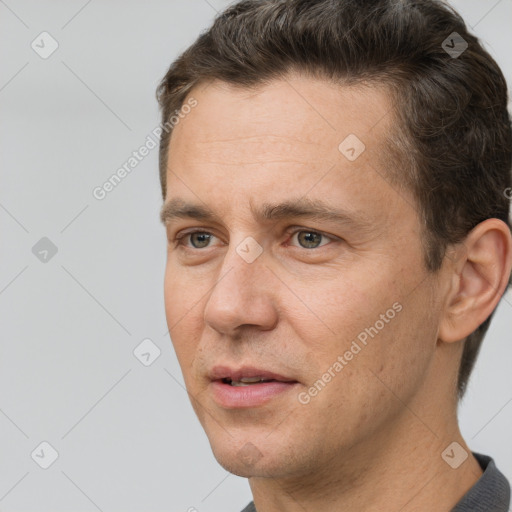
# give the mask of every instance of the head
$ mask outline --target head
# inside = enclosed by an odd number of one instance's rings
[[[294,448],[299,437],[307,436],[311,453],[328,455],[333,446],[351,448],[385,424],[399,423],[403,408],[388,390],[400,390],[400,400],[434,410],[441,403],[454,405],[462,397],[483,338],[509,280],[511,240],[508,221],[512,139],[505,80],[499,68],[457,14],[441,2],[382,0],[361,3],[350,0],[293,1],[246,0],[229,7],[172,65],[158,88],[164,128],[160,145],[160,177],[168,222],[169,249],[165,283],[166,312],[171,336],[194,407],[220,462],[234,472],[245,473],[231,452],[247,453],[252,466],[263,454],[268,462],[261,474],[276,474],[279,462],[268,455],[279,445],[284,458],[308,464],[307,454]],[[223,408],[213,397],[211,375],[214,365],[255,363],[296,382],[287,391],[255,408]],[[185,116],[180,109],[192,102],[195,107]],[[323,441],[335,430],[332,447]],[[339,417],[349,418],[341,427]]]

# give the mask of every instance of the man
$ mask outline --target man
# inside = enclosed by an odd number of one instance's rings
[[[492,315],[508,285],[512,264],[512,238],[508,221],[512,139],[505,80],[497,65],[450,7],[434,0],[247,0],[231,6],[173,63],[158,89],[164,128],[160,149],[160,174],[164,203],[161,216],[169,240],[164,294],[168,326],[192,404],[208,437],[216,459],[226,470],[249,479],[254,500],[245,512],[337,511],[344,512],[508,511],[511,487],[490,457],[471,452],[458,428],[457,407]]]

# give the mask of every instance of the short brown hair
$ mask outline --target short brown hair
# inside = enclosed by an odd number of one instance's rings
[[[505,192],[511,186],[512,130],[507,105],[507,85],[500,68],[474,35],[469,33],[463,19],[451,8],[439,0],[243,0],[231,6],[215,18],[213,25],[173,62],[157,90],[164,125],[179,108],[194,85],[216,79],[243,87],[262,85],[296,71],[346,84],[374,83],[388,85],[393,96],[398,124],[394,137],[395,174],[415,195],[424,226],[425,267],[433,272],[440,268],[448,246],[462,241],[472,228],[487,218],[498,218],[508,224],[510,203]],[[462,396],[494,311],[465,341],[457,386],[458,398]],[[164,201],[166,193],[167,157],[172,130],[164,130],[160,143],[160,179]],[[457,43],[461,55],[449,51]]]

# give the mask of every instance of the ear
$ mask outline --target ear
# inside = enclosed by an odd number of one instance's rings
[[[444,342],[453,342],[462,340],[480,326],[490,315],[496,307],[508,284],[512,267],[512,238],[509,227],[501,220],[493,218],[486,220],[479,224],[470,232],[457,250],[451,275],[452,283],[447,297],[444,314],[441,320],[438,337]]]

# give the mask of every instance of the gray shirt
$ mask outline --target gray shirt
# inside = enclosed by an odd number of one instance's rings
[[[483,471],[483,474],[470,490],[464,495],[457,505],[453,508],[451,512],[508,512],[510,503],[510,484],[503,474],[499,471],[491,457],[473,452]],[[241,512],[257,512],[253,502],[252,502]]]

